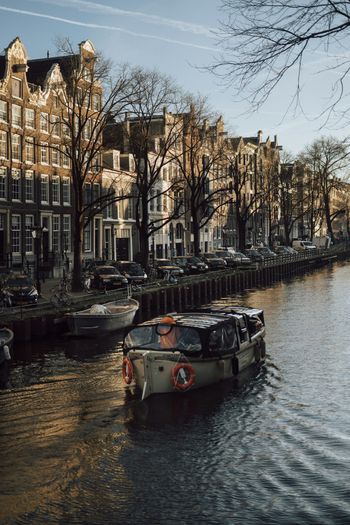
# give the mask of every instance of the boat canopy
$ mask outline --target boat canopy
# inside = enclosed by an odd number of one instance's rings
[[[160,317],[131,328],[125,336],[123,349],[126,354],[130,349],[179,351],[186,355],[201,354],[212,355],[232,353],[237,350],[242,339],[239,335],[242,316],[229,314],[206,314],[190,313],[188,314],[176,314],[171,318],[173,322],[164,322],[164,318]]]

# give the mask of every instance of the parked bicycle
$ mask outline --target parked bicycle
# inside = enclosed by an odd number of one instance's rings
[[[66,288],[66,283],[63,279],[58,285],[58,286],[53,289],[53,293],[50,299],[52,305],[56,307],[65,306],[69,306],[72,302],[72,298],[70,294],[68,292]]]

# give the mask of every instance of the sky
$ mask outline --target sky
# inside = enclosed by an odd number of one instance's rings
[[[255,136],[258,130],[263,130],[263,139],[277,135],[278,142],[284,149],[295,155],[320,136],[333,134],[342,138],[347,129],[331,130],[320,128],[322,121],[315,119],[321,105],[327,101],[332,81],[329,73],[321,75],[318,68],[324,59],[321,53],[310,58],[303,78],[305,111],[288,111],[296,78],[296,71],[292,71],[275,90],[267,103],[256,113],[249,113],[249,103],[236,102],[232,89],[226,87],[215,77],[203,68],[213,63],[219,52],[215,35],[219,22],[224,16],[220,8],[220,0],[0,0],[0,50],[5,48],[18,35],[25,46],[30,59],[46,57],[47,51],[53,56],[57,54],[55,44],[57,37],[68,37],[73,44],[89,39],[99,51],[116,63],[127,63],[153,69],[169,75],[184,89],[195,94],[207,95],[211,108],[223,116],[226,129],[231,136]]]

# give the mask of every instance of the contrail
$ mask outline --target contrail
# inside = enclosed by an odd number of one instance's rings
[[[111,14],[139,18],[144,22],[171,27],[184,32],[189,32],[198,35],[204,35],[210,38],[215,38],[214,30],[198,24],[189,23],[184,21],[173,19],[136,11],[126,10],[104,4],[82,0],[30,0],[33,2],[63,6],[74,7],[82,11],[88,11],[103,14]]]
[[[90,28],[101,29],[115,31],[142,38],[146,38],[158,40],[169,43],[183,46],[212,51],[217,51],[213,48],[177,40],[158,36],[130,31],[119,27],[82,22],[72,20],[64,18],[35,12],[0,6],[0,10],[10,12],[37,17],[44,18],[72,25],[80,26]]]

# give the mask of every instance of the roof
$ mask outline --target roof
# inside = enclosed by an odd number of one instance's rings
[[[28,82],[34,84],[43,86],[46,76],[50,69],[54,64],[59,64],[61,72],[64,78],[68,76],[71,69],[74,63],[74,60],[78,60],[80,59],[79,55],[72,55],[70,56],[60,56],[47,58],[28,60],[27,64],[28,66],[27,78]]]
[[[190,327],[197,329],[206,330],[211,330],[220,325],[226,323],[230,321],[232,322],[234,318],[232,314],[228,313],[189,312],[187,313],[173,313],[167,314],[174,318],[177,326]],[[143,326],[159,324],[163,321],[164,315],[163,315],[145,322],[137,326]]]

